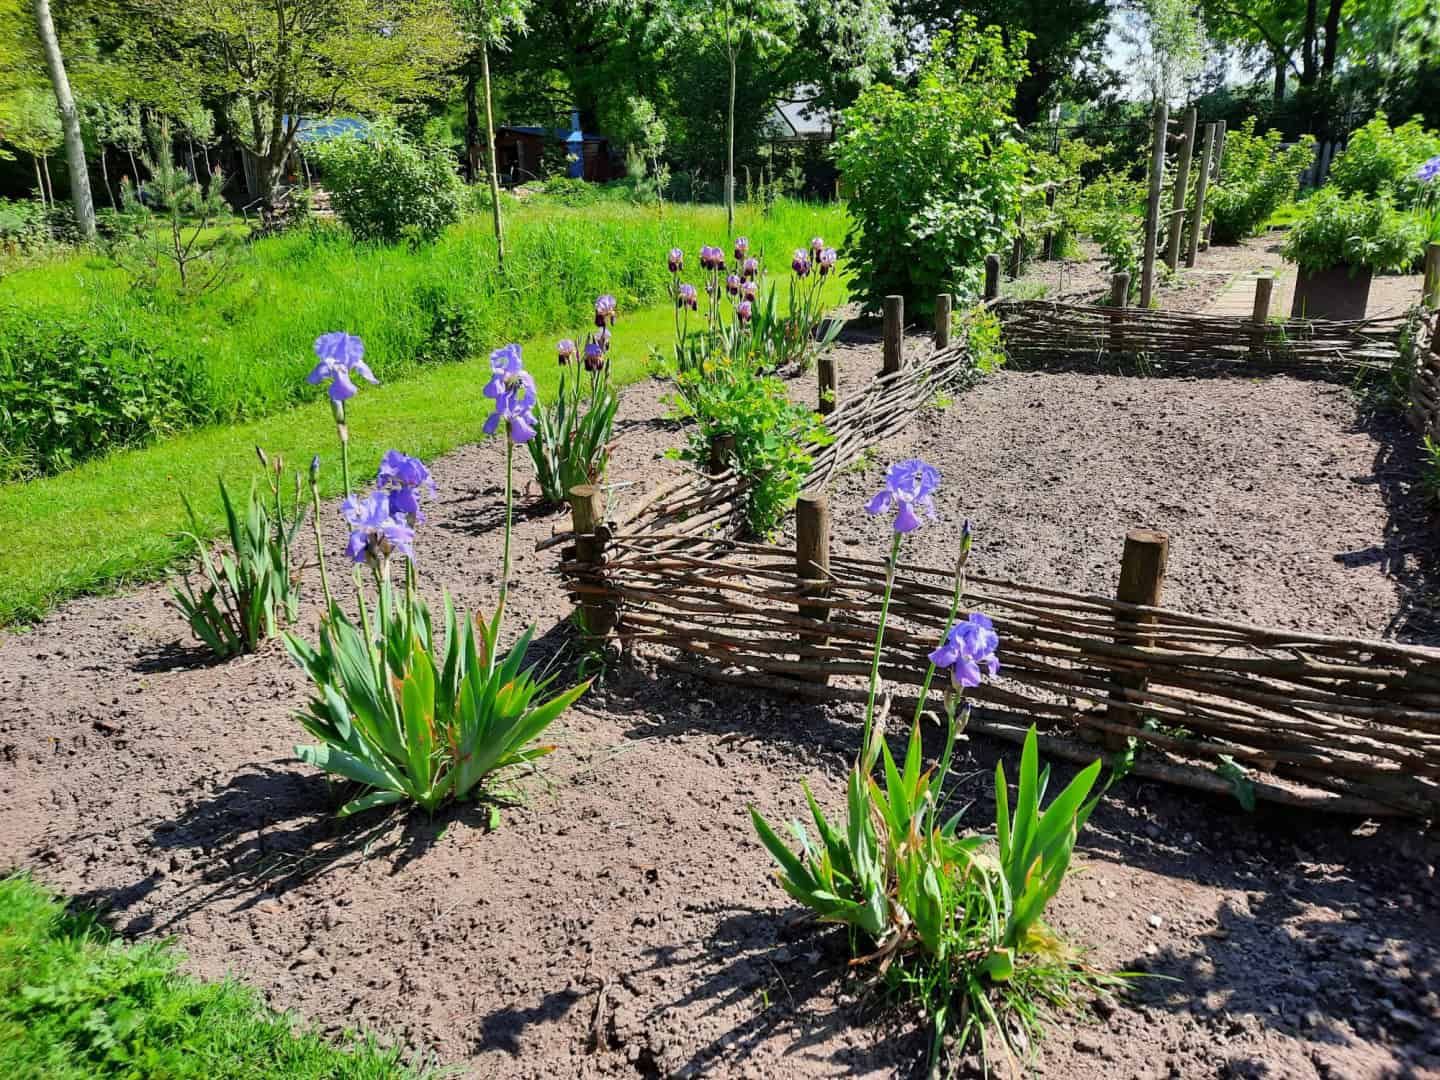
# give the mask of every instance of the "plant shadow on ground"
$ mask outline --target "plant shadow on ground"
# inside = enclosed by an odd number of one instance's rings
[[[438,500],[447,506],[450,520],[434,527],[441,531],[456,532],[478,537],[487,535],[503,529],[505,520],[504,487],[498,483],[477,489],[457,490],[450,497]],[[524,487],[519,487],[513,518],[517,523],[557,516],[567,511],[565,507],[551,505],[524,495]]]

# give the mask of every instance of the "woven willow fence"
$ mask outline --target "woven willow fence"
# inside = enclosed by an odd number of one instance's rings
[[[1003,638],[1001,678],[980,688],[970,729],[1017,741],[1038,720],[1047,753],[1077,760],[1135,746],[1137,774],[1211,791],[1228,791],[1238,770],[1257,796],[1284,804],[1375,815],[1436,816],[1440,808],[1440,649],[1263,627],[1160,607],[1166,541],[1156,533],[1130,535],[1117,599],[976,576],[969,577],[964,609],[989,613]],[[862,699],[884,585],[883,561],[831,554],[823,489],[835,472],[877,443],[896,421],[974,376],[963,342],[883,375],[840,403],[827,421],[835,441],[816,452],[810,492],[801,499],[795,550],[740,540],[745,482],[730,472],[688,476],[656,490],[608,524],[598,489],[581,487],[572,494],[575,528],[541,545],[575,541],[561,567],[591,633],[660,649],[662,665],[713,680],[815,698]],[[942,636],[952,576],[946,568],[900,566],[882,672],[889,686],[919,688],[928,652]]]
[[[1440,441],[1440,313],[1431,312],[1428,316],[1418,316],[1413,323],[1413,353],[1416,359],[1409,390],[1410,398],[1407,419],[1413,429],[1423,436]]]

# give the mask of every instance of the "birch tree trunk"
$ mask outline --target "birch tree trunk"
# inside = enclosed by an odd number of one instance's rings
[[[95,239],[96,227],[93,200],[90,187],[80,122],[51,16],[49,0],[32,0],[38,33],[60,115],[70,176],[71,195],[79,228],[83,239],[89,241]]]
[[[736,49],[732,47],[728,50],[729,72],[729,87],[727,133],[727,166],[725,183],[727,216],[727,237],[734,235],[734,150],[735,128],[735,105],[737,74]]]
[[[491,79],[488,52],[488,42],[482,42],[482,67],[490,181],[493,210],[494,229],[497,243],[497,265],[502,272],[504,268],[505,249],[498,178],[498,170],[492,102]]]

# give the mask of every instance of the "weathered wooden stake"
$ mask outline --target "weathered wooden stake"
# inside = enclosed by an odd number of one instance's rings
[[[736,447],[736,440],[734,434],[723,433],[712,436],[710,441],[709,472],[713,475],[723,474],[730,466]]]
[[[798,496],[796,507],[796,571],[802,595],[818,598],[827,594],[830,559],[830,516],[827,496],[817,491],[805,491]],[[825,621],[829,616],[829,607],[823,604],[808,604],[798,603],[798,612],[802,617]],[[799,637],[801,646],[824,646],[829,641],[825,635],[800,630]],[[803,677],[805,681],[826,684],[828,677],[822,662],[816,664],[814,672]]]
[[[1265,275],[1257,277],[1251,321],[1255,328],[1252,332],[1252,350],[1257,360],[1263,358],[1273,288],[1275,280],[1273,276]]]
[[[949,347],[952,316],[952,296],[946,292],[936,295],[934,322],[934,347],[938,351]]]
[[[997,299],[999,295],[1000,271],[1000,260],[997,254],[986,255],[985,264],[985,274],[984,299],[988,301]]]
[[[1009,270],[1008,275],[1011,280],[1017,280],[1021,275],[1023,264],[1024,240],[1024,217],[1023,211],[1017,216],[1016,227],[1016,234],[1012,242]]]
[[[1196,264],[1200,241],[1203,230],[1204,208],[1212,163],[1216,133],[1216,124],[1206,124],[1205,131],[1201,171],[1198,178],[1195,204],[1189,218],[1190,222],[1189,239],[1186,257],[1186,268],[1193,268]]]
[[[886,375],[900,371],[903,360],[903,343],[904,305],[903,296],[891,295],[884,298],[883,347],[882,374]]]
[[[1049,223],[1052,219],[1051,211],[1053,211],[1056,199],[1056,186],[1052,183],[1046,185],[1046,192],[1045,203],[1047,211],[1047,226],[1043,241],[1042,258],[1045,262],[1052,260],[1054,256],[1054,236],[1053,225]]]
[[[1212,175],[1211,177],[1212,183],[1218,184],[1221,179],[1224,149],[1227,131],[1226,120],[1216,121],[1216,136]]]
[[[1147,309],[1151,306],[1154,284],[1160,210],[1165,164],[1165,157],[1168,127],[1168,106],[1162,102],[1156,105],[1154,116],[1147,209],[1144,226],[1142,277],[1139,303],[1142,308]]]
[[[1177,269],[1181,251],[1185,217],[1184,212],[1197,125],[1197,110],[1193,105],[1184,113],[1184,127],[1172,199],[1172,212],[1169,217],[1166,251],[1166,264],[1172,271]]]
[[[606,540],[604,523],[605,505],[603,488],[591,485],[580,485],[569,489],[568,498],[572,513],[572,525],[575,536],[576,560],[597,568],[603,565]],[[616,624],[618,615],[615,600],[587,593],[580,603],[582,615],[582,629],[586,637],[592,640],[604,639]]]
[[[1433,309],[1440,310],[1440,243],[1429,243],[1425,251],[1423,300],[1425,305]],[[1440,341],[1440,334],[1436,334],[1436,339]]]
[[[823,415],[828,415],[834,411],[836,405],[837,385],[837,374],[833,352],[828,351],[819,357],[817,364],[818,388],[818,402],[817,411]]]
[[[1161,602],[1168,555],[1168,535],[1154,530],[1139,529],[1128,532],[1125,540],[1116,598],[1121,602],[1140,606],[1157,607]],[[1117,617],[1117,642],[1143,648],[1149,646],[1149,637],[1139,629],[1154,622],[1154,616],[1139,614]],[[1129,672],[1116,675],[1113,680],[1115,690],[1111,697],[1118,701],[1127,701],[1127,691],[1144,691],[1149,680],[1142,674]],[[1123,749],[1125,738],[1107,734],[1105,738],[1107,749]],[[1125,710],[1109,709],[1111,715],[1121,713]]]
[[[1112,275],[1109,307],[1123,309],[1128,307],[1131,276],[1128,272],[1119,272]],[[1124,351],[1123,314],[1111,315],[1109,348],[1110,352],[1118,355]]]

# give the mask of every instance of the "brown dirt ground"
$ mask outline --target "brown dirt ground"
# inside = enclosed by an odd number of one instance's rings
[[[232,973],[329,1031],[364,1026],[477,1076],[892,1076],[922,1072],[926,1041],[911,1016],[875,1009],[846,974],[844,938],[798,922],[745,818],[751,802],[774,820],[799,813],[801,778],[833,807],[858,735],[853,707],[801,704],[663,675],[644,657],[616,669],[553,729],[560,748],[541,775],[521,782],[496,831],[479,808],[336,822],[337,792],[290,756],[306,686],[278,647],[222,666],[205,662],[156,587],[69,604],[38,627],[0,640],[0,866],[24,866],[71,897],[102,906],[125,935],[175,935],[199,976]],[[1295,379],[1193,379],[1009,372],[987,379],[944,411],[926,410],[870,463],[838,478],[832,494],[839,542],[879,552],[885,528],[858,511],[889,461],[919,453],[943,469],[942,520],[913,541],[917,560],[945,559],[962,516],[977,522],[976,569],[1072,587],[1112,589],[1124,530],[1146,524],[1173,534],[1169,603],[1264,622],[1434,641],[1430,519],[1415,489],[1414,446],[1392,418],[1363,415],[1345,388]],[[1077,868],[1052,909],[1053,922],[1104,966],[1162,975],[1055,1024],[1034,1072],[1060,1077],[1415,1077],[1440,1075],[1440,893],[1435,835],[1413,825],[1368,823],[1237,805],[1130,780],[1105,800],[1081,838]],[[426,589],[446,586],[464,605],[492,604],[499,565],[500,448],[466,447],[432,465],[441,490],[419,544]],[[538,624],[540,654],[565,664],[575,657],[552,551],[531,550],[561,519],[533,514],[520,519],[514,616]],[[614,478],[654,485],[676,470],[660,453],[679,439],[651,383],[627,391]],[[957,755],[955,790],[976,829],[993,820],[988,778],[1013,749],[975,736]],[[839,365],[848,384],[879,365],[873,345],[847,345]],[[326,543],[337,553],[343,536],[332,517]]]

